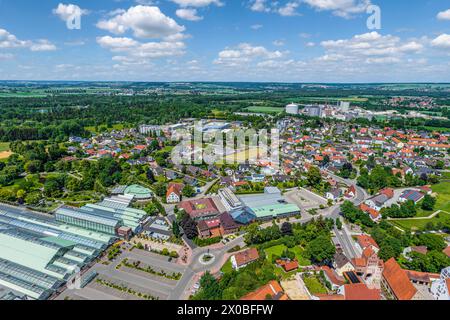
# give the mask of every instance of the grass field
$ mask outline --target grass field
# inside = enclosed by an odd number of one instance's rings
[[[437,201],[435,207],[433,211],[425,211],[419,207],[416,217],[424,218],[424,219],[396,219],[390,221],[402,229],[408,228],[420,229],[426,226],[427,223],[431,222],[435,223],[440,222],[450,221],[450,182],[443,182],[432,186],[433,192],[437,194]],[[428,217],[439,210],[443,211],[439,216],[431,219],[425,219]]]
[[[284,251],[288,249],[285,245],[278,245],[264,250],[266,254],[266,259],[267,257],[268,261],[272,261],[272,255],[281,256]],[[299,246],[292,248],[288,250],[294,253],[299,264],[299,265],[303,266],[307,266],[311,264],[311,262],[307,259],[303,257],[303,251]]]
[[[243,151],[232,154],[225,156],[225,161],[228,163],[235,163],[235,159],[237,163],[244,163],[248,160],[258,160],[258,156],[263,156],[261,155],[265,152],[262,148],[252,147],[253,148],[249,148],[245,151]],[[260,160],[264,160],[266,159],[262,159]]]
[[[9,143],[5,142],[0,142],[0,160],[7,159],[12,153],[10,151],[9,147]]]
[[[233,271],[232,264],[230,259],[228,259],[226,263],[225,263],[221,269],[222,272],[225,273],[231,273]]]
[[[125,125],[121,124],[114,124],[112,128],[108,128],[107,130],[109,131],[114,130],[123,130],[125,127]],[[93,133],[100,133],[97,131],[95,126],[89,126],[84,128],[86,129],[86,130]],[[98,128],[106,127],[106,125],[99,125]]]
[[[255,106],[246,108],[247,113],[248,112],[259,113],[266,113],[271,114],[276,113],[280,113],[284,111],[284,108],[270,107],[259,106]]]
[[[316,276],[305,276],[303,280],[308,290],[312,295],[317,294],[327,294],[327,290],[326,288],[319,280]]]
[[[445,223],[450,222],[450,214],[443,212],[440,213],[440,214],[435,217],[431,219],[402,219],[390,220],[390,222],[399,227],[402,229],[406,229],[417,230],[423,229],[427,224],[427,223],[431,222],[435,224],[439,222]]]

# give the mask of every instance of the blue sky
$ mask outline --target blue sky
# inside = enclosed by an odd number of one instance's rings
[[[66,2],[47,0],[0,0],[0,80],[106,80],[141,81],[266,81],[289,82],[450,82],[450,4],[448,0],[183,0],[82,0]],[[377,4],[381,11],[381,29],[368,29],[366,7]],[[80,29],[67,27],[67,20],[72,21],[74,17],[80,17]]]

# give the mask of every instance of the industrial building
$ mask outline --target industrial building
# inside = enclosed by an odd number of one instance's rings
[[[299,112],[299,105],[293,103],[286,105],[286,113],[288,114],[297,115]]]
[[[131,201],[129,196],[117,196],[108,198],[97,204],[89,204],[80,208],[62,207],[55,212],[56,220],[62,222],[80,227],[86,229],[113,235],[117,235],[117,230],[121,227],[131,228],[133,233],[137,233],[141,231],[144,221],[147,216],[145,211],[129,207]]]
[[[281,218],[298,215],[301,211],[298,205],[287,203],[281,194],[281,191],[275,187],[266,187],[263,194],[253,195],[246,195],[239,197],[239,198],[243,205],[243,208],[231,211],[230,214],[237,222],[245,224],[257,220],[269,220],[275,218]]]
[[[13,294],[17,296],[24,296],[34,299],[47,299],[53,294],[76,272],[81,269],[93,260],[115,240],[114,236],[81,228],[32,212],[28,210],[0,204],[0,287],[8,289]]]

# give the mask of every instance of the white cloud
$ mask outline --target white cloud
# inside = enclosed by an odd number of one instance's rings
[[[431,45],[434,47],[445,49],[446,49],[450,48],[450,35],[448,34],[442,34],[440,35],[431,41]]]
[[[258,24],[254,24],[256,25],[252,25],[250,28],[254,30],[258,30],[264,27],[262,26],[264,25]]]
[[[353,16],[351,15],[362,13],[366,11],[367,7],[371,4],[371,0],[304,0],[307,4],[319,11],[332,11],[335,15],[347,18]]]
[[[218,57],[214,62],[214,64],[229,66],[237,66],[244,63],[248,64],[256,59],[262,59],[269,60],[282,58],[287,52],[275,51],[270,51],[262,46],[253,46],[248,43],[241,43],[235,48],[227,48],[218,53]]]
[[[327,54],[333,53],[342,55],[344,57],[355,59],[371,56],[388,57],[398,57],[408,53],[417,53],[425,47],[422,44],[416,41],[402,42],[400,38],[390,35],[383,36],[377,32],[371,32],[366,34],[356,35],[351,39],[339,40],[334,40],[324,41],[320,44],[327,50]]]
[[[278,9],[278,13],[282,16],[294,16],[298,15],[297,9],[300,5],[300,3],[296,1],[290,1],[292,2],[288,2],[285,6],[283,6]]]
[[[197,10],[198,9],[180,9],[176,10],[176,15],[181,18],[186,20],[193,21],[199,21],[203,19],[203,17],[198,15]]]
[[[437,19],[442,20],[450,20],[450,9],[449,9],[445,11],[443,11],[438,13],[437,18]]]
[[[0,29],[0,48],[16,48],[25,47],[29,46],[28,41],[24,41],[17,39],[17,37],[6,30],[4,29]]]
[[[254,0],[250,8],[252,11],[259,12],[268,12],[271,10],[267,7],[266,0]]]
[[[47,40],[39,40],[38,42],[31,44],[30,49],[30,50],[35,52],[44,51],[53,51],[57,49],[55,45],[51,43]]]
[[[89,11],[84,9],[82,9],[77,5],[71,4],[67,4],[59,3],[58,7],[55,9],[53,9],[53,14],[57,15],[62,20],[66,22],[70,20],[74,17],[80,17],[89,13]]]
[[[219,0],[170,0],[173,2],[177,4],[182,7],[204,7],[214,4],[218,6],[223,6],[224,4]]]
[[[301,1],[299,0],[292,0],[282,3],[278,1],[258,0],[251,0],[250,5],[250,10],[257,12],[276,13],[282,16],[294,16],[298,15],[297,9],[300,5]]]
[[[147,63],[149,59],[154,59],[166,57],[180,56],[185,53],[185,44],[182,42],[165,41],[159,42],[146,42],[142,43],[133,39],[125,37],[115,37],[105,36],[97,38],[97,43],[102,47],[116,54],[120,53],[121,55],[113,57],[113,61],[125,61],[129,63],[133,62],[136,63]]]
[[[285,45],[285,41],[283,40],[276,40],[272,42],[273,45],[278,46],[283,46]]]
[[[185,27],[178,25],[176,21],[162,13],[158,7],[152,6],[145,6],[140,5],[129,8],[126,12],[119,14],[108,20],[102,20],[97,23],[97,27],[115,34],[123,34],[129,30],[132,30],[135,36],[141,38],[163,38],[178,35],[185,31]]]
[[[27,48],[33,51],[51,51],[56,50],[56,46],[46,39],[42,39],[35,42],[28,40],[20,40],[14,35],[10,33],[4,29],[0,29],[0,48],[4,49]]]

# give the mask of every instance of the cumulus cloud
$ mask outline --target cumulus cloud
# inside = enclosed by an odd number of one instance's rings
[[[300,5],[301,1],[299,0],[291,0],[283,2],[276,1],[260,0],[251,0],[250,5],[250,9],[256,12],[277,13],[282,16],[293,16],[298,15],[297,9]]]
[[[359,35],[356,35],[350,39],[334,40],[330,40],[321,42],[322,47],[326,49],[326,55],[339,55],[344,60],[365,60],[366,62],[383,61],[379,59],[374,61],[373,58],[394,58],[398,59],[407,54],[417,53],[425,47],[419,42],[414,40],[405,42],[398,37],[390,35],[382,35],[377,32],[371,32]],[[390,59],[389,61],[394,61],[394,59]]]
[[[84,9],[82,9],[77,5],[72,4],[68,4],[58,3],[60,4],[56,7],[58,8],[53,9],[53,14],[57,15],[60,19],[66,22],[74,18],[75,17],[80,17],[89,13],[89,11]]]
[[[332,11],[335,15],[347,18],[352,16],[352,15],[361,13],[365,12],[368,6],[372,4],[370,0],[304,0],[308,5],[319,11]]]
[[[249,63],[255,61],[255,59],[262,59],[269,60],[282,58],[287,52],[275,51],[271,51],[262,46],[254,46],[248,43],[241,43],[235,48],[227,48],[219,52],[218,57],[214,62],[215,64],[229,66],[237,66],[244,63],[248,64]]]
[[[443,11],[438,13],[437,18],[437,19],[442,20],[450,20],[450,9],[449,9],[445,11]]]
[[[298,15],[297,9],[300,5],[301,4],[297,1],[291,1],[293,2],[288,2],[287,4],[283,6],[278,9],[278,13],[282,16],[294,16]]]
[[[183,55],[185,52],[185,44],[179,41],[175,42],[164,41],[158,42],[140,42],[127,37],[118,37],[105,36],[97,38],[97,43],[102,47],[109,50],[113,53],[118,55],[113,57],[113,61],[126,61],[129,63],[134,62],[134,63],[146,61],[153,59]]]
[[[161,38],[172,37],[176,35],[179,36],[185,31],[185,27],[178,25],[176,21],[162,13],[158,7],[152,6],[145,6],[140,5],[129,8],[126,12],[120,13],[108,20],[102,20],[97,23],[97,27],[115,34],[123,34],[129,30],[132,30],[134,35],[139,38]]]
[[[45,39],[35,41],[27,40],[20,40],[14,35],[4,29],[0,29],[0,48],[5,49],[23,48],[27,48],[32,51],[52,51],[57,49],[56,46],[49,41]]]
[[[431,45],[434,47],[439,48],[446,49],[450,48],[450,35],[448,34],[442,34],[440,35],[431,41]]]
[[[219,0],[170,0],[173,2],[177,4],[182,7],[204,7],[214,4],[218,6],[222,6],[225,4]]]
[[[197,10],[198,9],[179,9],[177,10],[176,11],[176,15],[180,18],[190,21],[199,21],[203,19],[203,17],[198,15]]]

